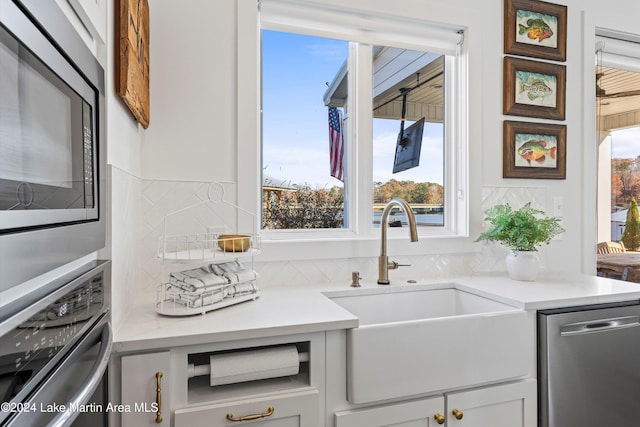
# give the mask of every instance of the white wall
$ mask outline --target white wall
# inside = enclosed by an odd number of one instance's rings
[[[369,10],[397,14],[422,13],[437,21],[468,26],[470,57],[470,158],[475,160],[470,164],[471,232],[473,238],[480,232],[482,214],[480,193],[484,187],[541,187],[544,191],[545,209],[552,214],[554,196],[563,198],[566,233],[546,249],[547,267],[569,271],[595,272],[596,221],[595,216],[596,167],[594,73],[591,67],[595,27],[611,28],[630,33],[640,33],[637,27],[640,5],[634,0],[613,0],[608,2],[577,0],[556,1],[568,5],[567,103],[566,108],[567,142],[567,180],[502,179],[502,120],[522,120],[515,117],[502,115],[503,7],[503,1],[450,0],[446,2],[417,0],[351,0],[349,6],[365,13]],[[223,0],[215,2],[200,0],[184,0],[180,2],[151,2],[151,124],[138,143],[138,129],[133,129],[122,111],[110,111],[109,162],[136,175],[136,159],[140,157],[141,175],[145,180],[236,181],[236,124],[244,121],[236,113],[237,98],[236,55],[255,55],[255,52],[236,52],[237,0]],[[470,250],[468,239],[463,242],[435,240],[431,243],[435,251]],[[326,0],[321,3],[343,5],[343,0]]]
[[[216,1],[188,0],[176,1],[149,2],[151,37],[150,45],[151,111],[151,124],[144,136],[142,168],[145,179],[164,179],[194,181],[235,181],[236,90],[235,47],[235,0]]]
[[[145,131],[137,122],[115,90],[114,29],[114,19],[115,7],[112,2],[106,2],[107,40],[106,56],[108,61],[105,66],[106,76],[107,129],[108,207],[108,232],[106,256],[112,259],[112,321],[116,330],[127,314],[140,276],[138,261],[140,249],[140,225],[142,196],[141,187],[141,148]]]

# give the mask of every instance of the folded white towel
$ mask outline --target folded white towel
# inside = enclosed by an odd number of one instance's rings
[[[257,293],[258,289],[255,280],[259,277],[255,271],[245,268],[238,260],[223,263],[210,265],[194,269],[170,273],[168,291],[174,301],[189,307],[201,307],[218,303],[226,299]]]
[[[226,294],[227,293],[222,291],[217,293],[216,293],[203,297],[201,301],[202,306],[205,306],[217,303],[223,300]]]
[[[229,283],[233,284],[238,283],[247,282],[252,280],[256,280],[258,278],[258,274],[253,270],[246,269],[242,270],[239,270],[235,272],[228,272],[224,274],[224,277],[228,279]]]
[[[210,286],[202,287],[196,287],[185,283],[174,278],[169,278],[169,284],[173,286],[175,291],[185,292],[193,294],[203,294],[215,292],[220,290],[229,285],[225,277],[223,283]]]
[[[210,292],[202,294],[197,294],[185,292],[180,288],[176,288],[171,285],[168,289],[169,294],[173,297],[173,301],[191,307],[200,307],[210,305],[222,301],[227,296],[228,292],[223,287],[216,292]]]
[[[227,279],[219,275],[214,274],[206,268],[198,268],[196,269],[179,272],[174,272],[170,274],[169,279],[170,283],[180,286],[182,286],[186,289],[193,291],[218,285],[223,285],[228,283]]]
[[[223,263],[215,264],[210,264],[208,267],[211,272],[217,275],[221,276],[226,273],[230,273],[245,269],[245,268],[239,261],[235,260],[236,261],[231,261]]]
[[[257,293],[257,285],[253,282],[244,282],[246,283],[241,283],[233,285],[228,286],[226,289],[228,297],[235,297],[248,294]]]

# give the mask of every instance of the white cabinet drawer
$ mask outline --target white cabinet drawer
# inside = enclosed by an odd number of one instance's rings
[[[268,397],[262,397],[225,403],[205,405],[176,410],[174,414],[174,427],[225,426],[238,426],[237,422],[227,419],[232,418],[238,420],[242,418],[256,419],[247,425],[265,427],[317,427],[319,423],[319,394],[316,389],[306,391],[273,395]]]

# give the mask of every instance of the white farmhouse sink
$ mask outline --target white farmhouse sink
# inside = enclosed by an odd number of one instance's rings
[[[365,403],[490,383],[527,375],[533,342],[533,331],[528,328],[526,312],[502,303],[457,289],[454,284],[417,285],[341,291],[324,294],[359,318],[359,327],[347,331],[347,374],[348,400],[353,403]]]

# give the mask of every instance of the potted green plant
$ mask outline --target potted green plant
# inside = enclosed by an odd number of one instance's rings
[[[521,208],[514,211],[508,203],[494,206],[485,211],[485,220],[490,221],[490,227],[479,236],[475,241],[495,241],[507,247],[510,251],[507,257],[507,269],[512,279],[530,281],[535,280],[539,269],[539,263],[536,252],[539,246],[549,243],[553,237],[564,231],[557,219],[544,216],[544,212],[531,207],[531,203],[527,203]]]

